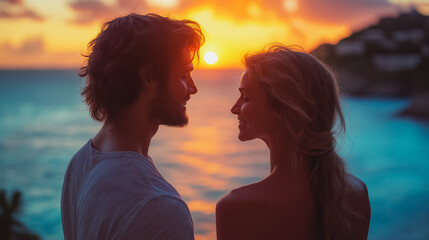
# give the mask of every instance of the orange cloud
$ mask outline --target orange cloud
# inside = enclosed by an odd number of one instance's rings
[[[40,37],[33,37],[31,38],[25,39],[19,46],[15,47],[14,47],[8,42],[4,42],[0,47],[0,53],[3,55],[30,55],[39,54],[43,52],[44,50],[44,43],[42,38]]]
[[[75,68],[82,58],[78,52],[54,52],[46,50],[46,44],[43,38],[39,37],[32,37],[25,39],[19,44],[15,45],[10,42],[6,41],[0,44],[0,68],[13,68],[17,69],[24,68],[68,68],[72,67]],[[52,64],[54,59],[56,65]]]
[[[44,18],[31,10],[27,9],[25,9],[23,10],[15,13],[6,11],[4,10],[0,10],[0,18],[4,18],[8,19],[15,18],[27,18],[35,20],[40,21],[44,20]]]
[[[30,9],[26,6],[25,5],[22,0],[0,0],[0,19],[21,19],[23,18],[30,19],[38,21],[43,21],[45,17],[43,17],[34,11]]]
[[[335,43],[340,39],[350,34],[352,30],[376,21],[379,16],[395,13],[398,9],[402,0],[330,0],[323,1],[315,0],[237,0],[231,1],[227,4],[222,0],[74,0],[66,1],[62,0],[57,5],[67,6],[61,12],[61,16],[50,15],[42,16],[26,5],[24,0],[0,0],[0,20],[9,32],[0,38],[0,43],[10,42],[13,44],[3,44],[2,51],[15,52],[20,48],[16,43],[27,41],[28,35],[41,34],[46,38],[46,48],[50,53],[44,51],[46,61],[36,61],[35,65],[49,62],[48,55],[53,53],[62,54],[71,54],[74,50],[77,56],[82,52],[87,42],[94,37],[98,30],[98,26],[104,21],[133,12],[143,14],[152,12],[180,19],[185,18],[195,20],[207,31],[207,41],[201,50],[202,55],[209,51],[215,52],[218,56],[218,62],[210,66],[202,61],[200,68],[239,68],[244,54],[260,49],[265,45],[271,42],[277,42],[302,45],[308,51],[323,43]],[[47,67],[60,65],[75,66],[79,65],[83,61],[79,56],[60,60],[70,62],[65,64],[51,59]],[[14,21],[18,19],[47,20],[38,24],[24,21]],[[429,9],[428,5],[420,4],[418,9]],[[63,33],[60,37],[54,29],[61,28]],[[48,34],[43,34],[47,31],[55,31]],[[69,37],[64,41],[64,34]],[[72,58],[75,62],[71,65]]]
[[[281,19],[287,22],[292,18],[304,18],[308,20],[316,21],[326,24],[352,24],[359,21],[368,20],[368,17],[383,15],[398,11],[398,7],[394,5],[386,0],[327,0],[323,1],[317,0],[239,0],[231,1],[227,4],[222,0],[201,0],[197,2],[192,0],[182,0],[179,6],[179,11],[187,11],[190,9],[197,9],[207,7],[211,8],[218,16],[227,17],[236,21],[247,21],[251,19],[259,19],[259,20],[276,18]]]
[[[231,1],[227,4],[222,0],[202,0],[198,1],[188,0],[165,0],[161,1],[149,0],[117,0],[113,5],[108,5],[99,0],[76,0],[69,5],[77,15],[73,22],[83,24],[92,23],[96,21],[100,22],[110,18],[131,12],[145,13],[154,12],[165,15],[172,15],[182,18],[190,18],[198,21],[201,14],[206,14],[207,10],[211,12],[211,21],[216,20],[227,21],[230,27],[239,27],[243,24],[264,25],[272,24],[285,26],[282,34],[287,36],[288,42],[300,42],[304,45],[313,45],[315,41],[311,39],[323,34],[324,29],[320,29],[320,33],[308,32],[307,25],[328,26],[336,26],[340,30],[335,35],[344,34],[343,26],[355,28],[376,20],[381,15],[391,14],[398,11],[398,7],[385,0],[345,0],[341,1],[333,0],[320,1],[316,0],[237,0]],[[282,35],[278,32],[270,34],[278,36]],[[222,56],[219,56],[220,65],[222,65]],[[308,24],[294,24],[297,22],[305,22]],[[207,28],[203,20],[202,27]],[[254,32],[254,37],[261,34]],[[209,36],[213,33],[208,31]]]

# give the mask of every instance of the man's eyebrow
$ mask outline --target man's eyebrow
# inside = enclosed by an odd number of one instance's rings
[[[186,64],[184,68],[185,71],[193,71],[194,70],[194,66],[189,64]]]

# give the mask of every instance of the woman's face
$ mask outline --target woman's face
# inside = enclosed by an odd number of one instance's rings
[[[239,134],[238,138],[242,141],[251,140],[257,138],[259,138],[265,141],[269,140],[280,123],[278,112],[268,105],[268,99],[266,91],[260,86],[255,78],[249,74],[249,70],[245,70],[240,81],[239,87],[240,97],[230,111],[238,116],[239,124]]]

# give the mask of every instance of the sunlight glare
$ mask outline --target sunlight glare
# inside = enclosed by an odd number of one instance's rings
[[[260,16],[261,14],[261,10],[257,4],[253,2],[247,5],[247,12],[251,17],[255,17],[255,18]]]
[[[298,8],[298,5],[297,0],[284,0],[283,2],[283,6],[286,11],[290,13],[291,13],[295,12]]]
[[[150,6],[154,7],[169,8],[173,8],[178,6],[180,1],[181,0],[146,0],[146,3]]]
[[[211,51],[207,52],[204,56],[204,60],[206,63],[211,65],[216,63],[218,61],[218,57],[216,53]]]

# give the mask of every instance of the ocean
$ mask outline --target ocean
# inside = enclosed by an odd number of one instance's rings
[[[47,240],[63,239],[60,210],[61,191],[64,174],[69,161],[76,151],[94,135],[101,125],[90,118],[86,107],[82,102],[80,91],[84,83],[73,70],[0,70],[0,189],[6,189],[9,197],[15,189],[23,193],[23,206],[18,218],[32,231]],[[190,123],[186,128],[161,127],[152,142],[149,153],[161,173],[179,192],[191,210],[197,240],[215,239],[215,219],[214,214],[216,201],[234,188],[261,180],[269,174],[269,152],[261,140],[241,142],[237,139],[237,118],[231,114],[230,109],[238,96],[237,86],[241,74],[240,70],[196,70],[193,76],[199,89],[198,93],[192,96],[187,106]],[[429,240],[429,135],[429,124],[406,118],[400,118],[395,115],[409,103],[409,99],[385,99],[344,97],[342,102],[346,120],[346,132],[338,140],[338,151],[346,161],[349,171],[367,183],[372,211],[369,240]]]

